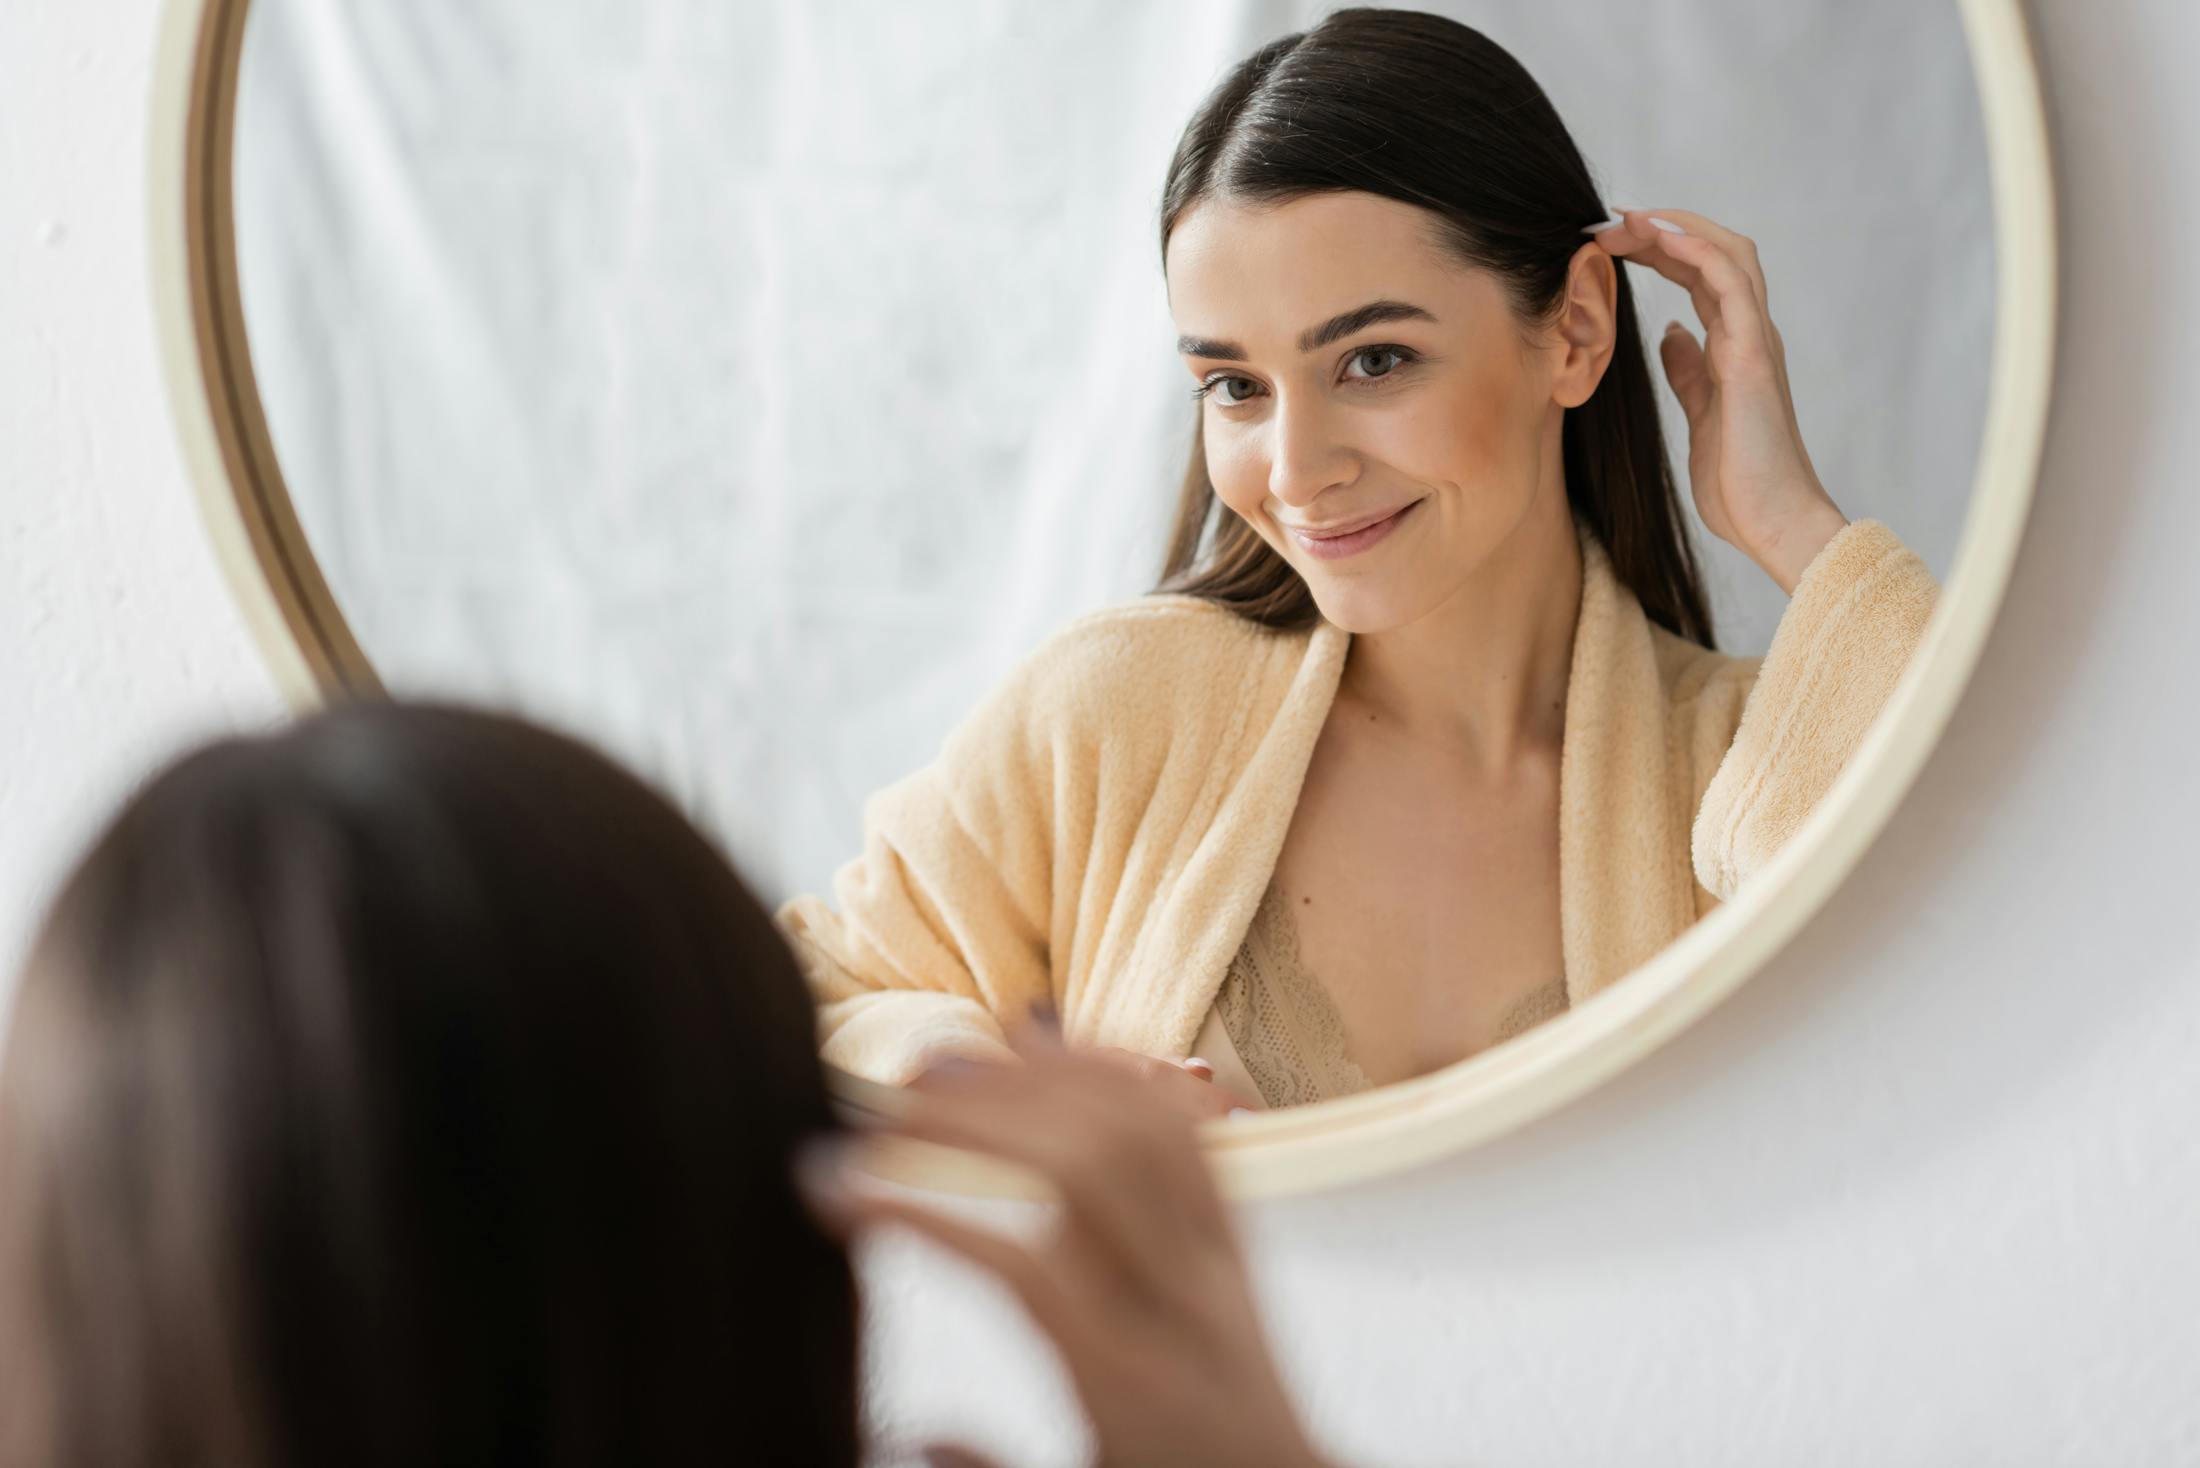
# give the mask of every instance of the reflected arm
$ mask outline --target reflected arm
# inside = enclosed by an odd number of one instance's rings
[[[802,967],[818,1010],[821,1053],[827,1062],[882,1084],[902,1084],[944,1052],[1009,1057],[1000,1019],[1025,1015],[1034,1002],[1054,1000],[1049,938],[1054,820],[1049,741],[1031,717],[1031,666],[1025,665],[957,726],[935,761],[872,796],[865,806],[862,854],[835,873],[832,904],[813,894],[783,903],[775,917]]]
[[[1764,658],[1737,662],[1721,688],[1708,688],[1699,704],[1698,742],[1732,731],[1701,798],[1690,845],[1697,880],[1715,899],[1726,900],[1778,851],[1823,797],[1886,702],[1922,636],[1938,596],[1937,582],[1919,557],[1879,520],[1856,520],[1834,536],[1804,569]]]

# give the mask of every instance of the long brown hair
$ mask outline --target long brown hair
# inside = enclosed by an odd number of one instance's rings
[[[1328,191],[1365,191],[1430,210],[1442,240],[1464,265],[1496,272],[1523,321],[1555,321],[1582,228],[1607,216],[1586,164],[1546,95],[1516,59],[1483,34],[1447,18],[1411,11],[1351,7],[1261,47],[1228,74],[1190,119],[1168,169],[1160,215],[1161,250],[1186,209],[1208,197],[1263,204]],[[1607,550],[1616,574],[1653,622],[1709,648],[1714,640],[1694,550],[1684,526],[1624,261],[1617,261],[1617,348],[1593,396],[1563,416],[1562,457],[1569,501]],[[1310,626],[1320,614],[1303,579],[1247,524],[1221,504],[1207,471],[1202,431],[1197,425],[1158,590],[1196,594],[1267,626]]]
[[[362,703],[262,737],[225,740],[182,758],[127,804],[63,887],[22,978],[0,1091],[0,1462],[86,1468],[162,1465],[856,1462],[856,1296],[846,1254],[802,1211],[787,1171],[792,1148],[833,1126],[800,974],[766,912],[714,849],[665,801],[592,750],[521,721],[449,708]]]

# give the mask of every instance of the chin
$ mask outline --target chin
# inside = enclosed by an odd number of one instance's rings
[[[1415,621],[1426,609],[1402,587],[1323,585],[1321,578],[1305,577],[1322,617],[1347,632],[1356,635],[1381,633]]]

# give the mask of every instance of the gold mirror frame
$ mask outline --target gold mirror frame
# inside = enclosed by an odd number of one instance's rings
[[[1240,1198],[1298,1193],[1396,1172],[1489,1140],[1586,1092],[1680,1031],[1755,972],[1819,908],[1881,828],[1936,743],[1979,656],[2010,575],[2035,484],[2050,396],[2057,293],[2055,186],[2034,46],[2021,0],[1958,0],[1982,108],[1994,206],[1998,300],[1988,408],[1970,509],[1938,607],[1888,706],[1820,805],[1749,889],[1722,905],[1622,982],[1515,1040],[1429,1075],[1362,1094],[1209,1126],[1210,1156],[1227,1191]],[[150,146],[151,261],[164,368],[185,460],[227,581],[282,691],[296,708],[382,692],[382,684],[338,608],[297,519],[268,433],[245,336],[231,212],[232,148],[239,63],[250,0],[166,0],[154,84]],[[872,1170],[908,1184],[974,1195],[1028,1195],[1028,1179],[981,1158],[908,1143],[877,1149]],[[834,1071],[835,1094],[856,1111],[892,1112],[896,1091]]]

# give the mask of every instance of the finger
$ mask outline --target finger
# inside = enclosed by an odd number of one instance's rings
[[[1194,1128],[1195,1118],[1226,1115],[1237,1102],[1228,1092],[1170,1069],[1176,1091],[1165,1098],[1152,1093],[1158,1089],[1130,1076],[1068,1077],[1055,1087],[1028,1084],[1026,1076],[974,1075],[958,1081],[956,1090],[914,1097],[899,1116],[882,1121],[882,1127],[916,1140],[984,1152],[1038,1172],[1060,1192],[1066,1205],[1125,1242],[1151,1241],[1155,1248],[1138,1250],[1147,1259],[1166,1257],[1168,1236],[1191,1220],[1221,1231],[1226,1220]],[[1130,1201],[1143,1193],[1153,1203],[1149,1209]]]
[[[1177,1098],[1186,1094],[1180,1083],[1189,1078],[1204,1083],[1213,1081],[1213,1065],[1197,1056],[1174,1062],[1116,1046],[1067,1044],[1057,1029],[1036,1020],[1008,1031],[1009,1044],[1033,1069],[1037,1089],[1052,1086],[1052,1075],[1097,1076],[1108,1072],[1130,1075]],[[1194,1103],[1196,1111],[1204,1115],[1207,1107]],[[1095,1062],[1101,1069],[1086,1069]]]
[[[1168,1278],[1178,1254],[1203,1242],[1217,1248],[1235,1248],[1230,1223],[1188,1117],[1152,1095],[1149,1086],[1101,1061],[1067,1053],[1050,1060],[1036,1055],[1025,1067],[977,1068],[956,1078],[953,1090],[913,1097],[903,1113],[881,1125],[914,1139],[985,1152],[1037,1171],[1059,1191],[1072,1227],[1089,1230],[1129,1278],[1147,1289]],[[1175,1071],[1177,1085],[1226,1098],[1228,1094]]]
[[[1195,1122],[1224,1116],[1245,1105],[1243,1099],[1210,1078],[1204,1079],[1168,1062],[1155,1062],[1160,1072],[1153,1079],[1154,1094]]]
[[[1684,209],[1660,208],[1649,210],[1615,210],[1628,226],[1628,237],[1648,247],[1638,259],[1690,288],[1692,300],[1709,333],[1721,324],[1721,304],[1732,295],[1719,278],[1725,266],[1713,265],[1697,245],[1674,245],[1676,239],[1710,242],[1724,259],[1740,271],[1754,300],[1765,353],[1785,393],[1787,389],[1783,347],[1769,313],[1769,291],[1755,241],[1701,214]],[[1694,277],[1661,268],[1660,259],[1697,267]]]
[[[901,1198],[842,1190],[830,1206],[843,1221],[849,1235],[880,1227],[898,1227],[922,1236],[996,1278],[1014,1295],[1040,1328],[1057,1340],[1073,1344],[1082,1339],[1083,1322],[1092,1313],[1080,1304],[1087,1299],[1086,1290],[1105,1287],[1104,1282],[1086,1280],[1084,1291],[1078,1288],[1080,1281],[1048,1265],[1037,1253],[1012,1239]]]
[[[1691,244],[1677,244],[1670,249],[1664,247],[1672,241],[1696,238],[1653,229],[1655,241],[1630,235],[1631,259],[1688,288],[1692,303],[1705,327],[1707,351],[1714,332],[1721,337],[1731,334],[1720,305],[1720,294],[1702,268],[1690,262]],[[1784,340],[1768,314],[1762,314],[1759,321],[1772,372],[1777,380],[1783,411],[1792,432],[1800,436],[1785,364]],[[1760,312],[1765,310],[1761,271],[1756,276],[1756,295]],[[1685,211],[1658,210],[1657,215],[1683,215]],[[1750,260],[1754,264],[1754,245],[1749,243]],[[1645,211],[1628,211],[1641,216]]]
[[[1659,343],[1660,355],[1668,378],[1692,427],[1700,422],[1711,405],[1713,386],[1702,346],[1679,322],[1671,322]]]
[[[1193,1061],[1173,1062],[1120,1049],[1110,1049],[1094,1052],[1124,1072],[1144,1082],[1152,1094],[1160,1096],[1172,1106],[1198,1120],[1227,1115],[1229,1111],[1244,1104],[1241,1098],[1213,1081],[1213,1070],[1203,1061],[1196,1062],[1205,1073],[1192,1070]]]
[[[1717,296],[1720,332],[1732,363],[1714,360],[1716,370],[1723,371],[1728,366],[1761,368],[1771,374],[1774,358],[1766,316],[1745,270],[1716,242],[1683,235],[1673,235],[1660,242],[1660,248],[1669,255],[1697,268],[1705,286]],[[1719,350],[1707,331],[1706,354]]]
[[[1606,231],[1599,240],[1624,235],[1624,245],[1606,243],[1607,249],[1683,287],[1688,292],[1693,306],[1707,333],[1720,326],[1720,304],[1718,295],[1704,278],[1700,267],[1665,249],[1666,242],[1675,236],[1650,224],[1642,211],[1626,211],[1631,223],[1628,229]]]
[[[958,1067],[944,1074],[933,1091],[983,1097],[1007,1114],[1024,1115],[1033,1107],[1066,1106],[1094,1118],[1143,1113],[1174,1141],[1171,1149],[1187,1159],[1187,1171],[1195,1181],[1207,1181],[1209,1174],[1197,1150],[1197,1135],[1186,1132],[1181,1119],[1205,1120],[1255,1108],[1243,1096],[1209,1078],[1213,1071],[1205,1061],[1172,1062],[1115,1047],[1089,1047],[1060,1051],[1053,1059],[1034,1053],[1014,1077],[980,1073],[975,1067]]]
[[[986,1153],[1037,1171],[1060,1196],[1066,1246],[1101,1263],[1121,1287],[1149,1297],[1165,1297],[1175,1270],[1201,1246],[1236,1257],[1235,1234],[1188,1118],[1173,1114],[1150,1094],[1151,1087],[1098,1057],[1065,1047],[1051,1026],[1038,1022],[1011,1027],[1007,1039],[1025,1063],[1001,1064],[948,1056],[927,1072],[899,1116],[878,1118],[874,1131]],[[1236,1103],[1227,1093],[1171,1067],[1167,1067],[1178,1087],[1211,1095],[1223,1115]]]
[[[1611,219],[1586,227],[1583,231],[1613,255],[1626,258],[1647,248],[1654,242],[1630,227],[1627,216],[1630,211],[1615,209]]]
[[[922,1093],[955,1089],[961,1078],[986,1067],[1009,1067],[1013,1062],[978,1056],[948,1054],[932,1059],[920,1073],[903,1083],[903,1089]]]
[[[935,1074],[934,1094],[961,1096],[977,1104],[962,1115],[983,1122],[1049,1113],[1064,1130],[1077,1130],[1121,1117],[1144,1117],[1165,1149],[1188,1160],[1188,1174],[1203,1182],[1209,1178],[1194,1135],[1173,1112],[1189,1109],[1199,1116],[1224,1113],[1243,1099],[1173,1063],[1117,1047],[1068,1047],[1043,1029],[1018,1028],[1007,1037],[1025,1063],[1014,1067],[995,1067],[947,1062]],[[1156,1105],[1156,1091],[1167,1104]]]
[[[1629,212],[1628,215],[1639,215],[1645,219],[1663,218],[1679,225],[1691,237],[1710,240],[1739,265],[1749,279],[1761,312],[1769,315],[1769,293],[1755,241],[1695,211],[1663,207]]]

